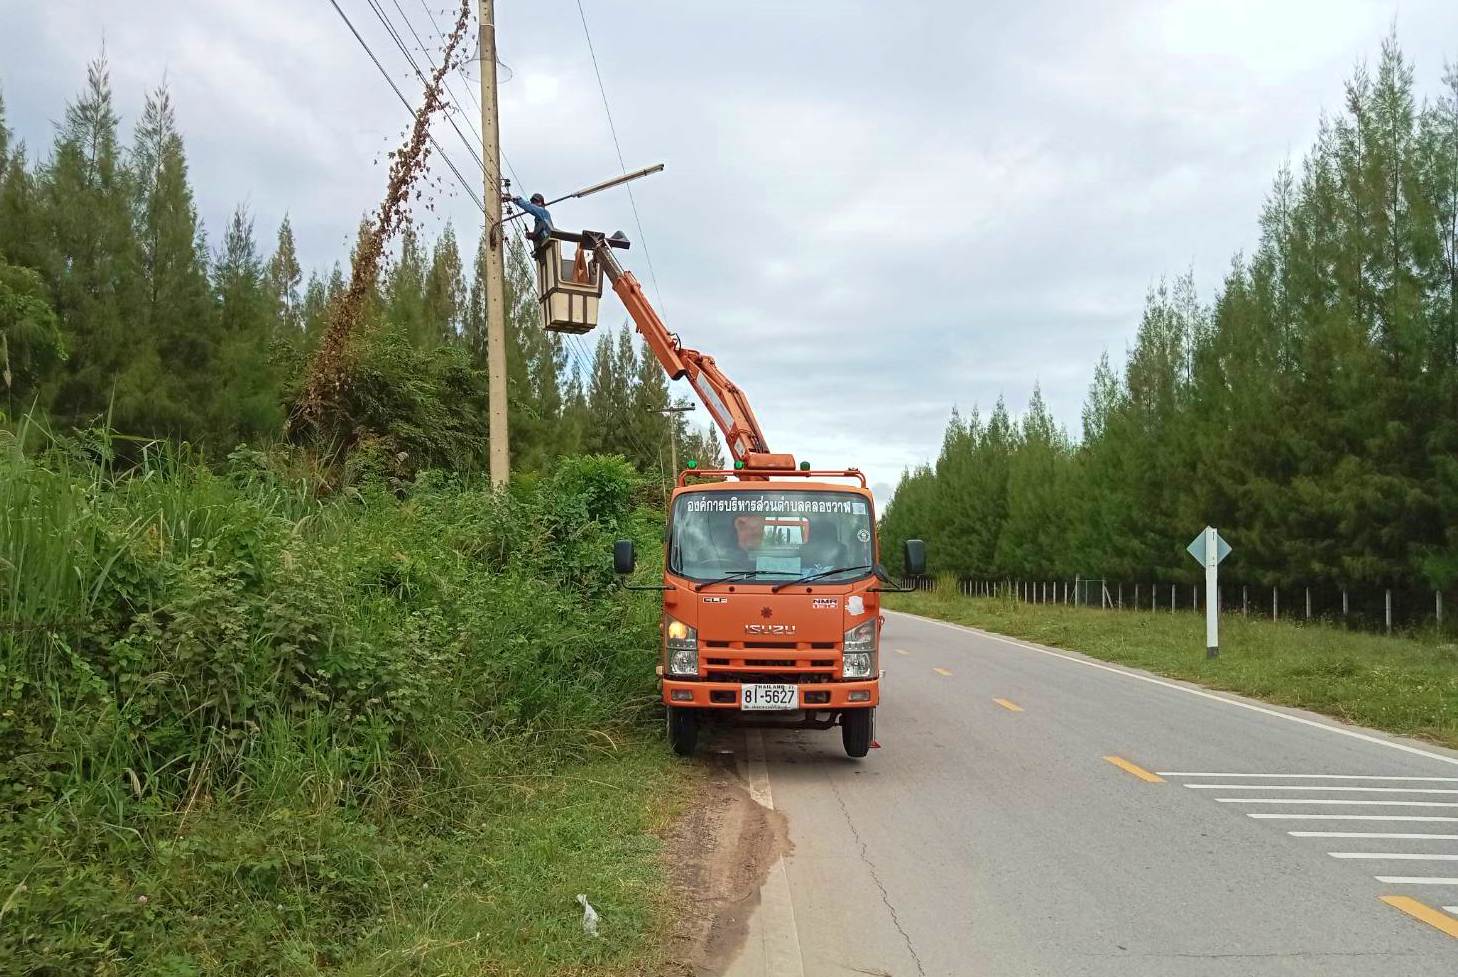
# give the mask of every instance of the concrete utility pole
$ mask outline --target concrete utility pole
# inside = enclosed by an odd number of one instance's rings
[[[676,481],[680,472],[677,451],[677,430],[676,425],[670,425],[669,437],[671,452],[671,470],[673,478]],[[695,410],[695,405],[690,403],[686,404],[681,403],[662,408],[655,409],[655,412],[666,416],[674,414],[682,414]]]
[[[508,481],[510,472],[505,325],[504,246],[502,215],[496,45],[495,39],[494,0],[479,0],[479,47],[481,86],[481,127],[483,144],[485,220],[488,250],[485,270],[489,433],[489,471],[492,484],[500,487]]]

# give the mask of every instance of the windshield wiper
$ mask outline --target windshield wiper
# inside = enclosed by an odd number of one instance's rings
[[[697,584],[694,588],[696,593],[709,586],[734,580],[746,578],[762,573],[775,573],[784,571],[757,569],[737,571],[716,579]]]
[[[776,593],[785,587],[808,582],[828,576],[840,573],[874,569],[868,565],[859,565],[816,572],[799,578],[778,584],[771,588],[771,593]]]

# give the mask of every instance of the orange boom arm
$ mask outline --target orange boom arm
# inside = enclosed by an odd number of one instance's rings
[[[585,231],[583,236],[593,249],[597,261],[608,278],[646,344],[671,379],[687,379],[723,434],[732,457],[746,469],[794,469],[794,455],[770,452],[763,432],[743,391],[720,370],[712,357],[682,346],[677,336],[671,333],[648,301],[638,280],[617,263],[607,239],[600,234]]]

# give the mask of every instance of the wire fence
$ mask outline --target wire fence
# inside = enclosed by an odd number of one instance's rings
[[[1317,622],[1388,633],[1428,629],[1458,632],[1458,622],[1454,622],[1454,594],[1438,589],[1410,586],[1395,587],[1275,586],[1228,582],[1217,589],[1220,614]],[[1071,579],[962,578],[922,576],[908,582],[918,591],[938,592],[952,585],[962,596],[1004,599],[1019,603],[1159,613],[1204,612],[1205,585],[1152,580],[1130,581],[1079,575]]]

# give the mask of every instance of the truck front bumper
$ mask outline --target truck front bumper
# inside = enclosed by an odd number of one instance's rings
[[[811,711],[829,711],[875,707],[879,701],[879,682],[876,678],[861,681],[829,682],[799,685],[797,709]],[[663,678],[661,682],[663,703],[678,707],[741,710],[741,682],[686,681]]]

